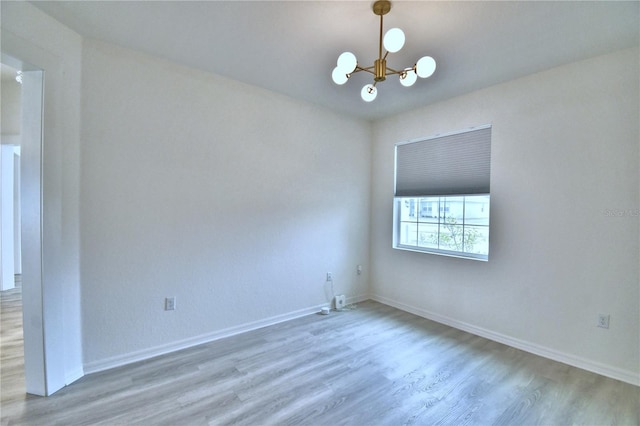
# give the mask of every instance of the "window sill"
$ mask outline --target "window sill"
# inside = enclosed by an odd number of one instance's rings
[[[398,245],[393,247],[394,249],[414,252],[426,254],[430,254],[442,256],[458,258],[479,261],[484,262],[488,262],[488,255],[472,254],[463,253],[440,250],[423,249],[411,246],[406,246]]]

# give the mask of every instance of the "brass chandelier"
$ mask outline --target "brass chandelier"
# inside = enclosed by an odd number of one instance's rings
[[[417,77],[428,78],[436,71],[436,61],[431,56],[425,56],[418,60],[413,66],[399,70],[392,69],[386,65],[386,59],[389,53],[396,53],[404,46],[405,38],[403,31],[399,28],[393,28],[387,31],[383,38],[383,16],[391,10],[391,2],[387,0],[376,0],[372,8],[374,14],[380,16],[379,58],[374,61],[374,65],[369,67],[360,67],[355,56],[352,52],[344,52],[338,57],[337,64],[332,73],[333,82],[339,85],[345,84],[352,74],[363,71],[373,74],[374,78],[373,84],[368,84],[363,87],[361,93],[362,99],[367,102],[373,101],[377,95],[377,83],[385,80],[388,75],[398,75],[401,84],[406,87],[412,86],[416,82]],[[386,52],[383,57],[383,45]]]

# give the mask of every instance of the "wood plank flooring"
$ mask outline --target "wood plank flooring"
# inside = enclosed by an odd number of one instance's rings
[[[21,282],[17,279],[15,289],[0,291],[0,411],[4,425],[4,416],[5,400],[17,400],[24,399],[25,392],[24,377],[23,327]]]
[[[373,302],[360,303],[355,310],[332,312],[329,316],[312,315],[127,366],[87,376],[47,398],[25,396],[18,344],[14,340],[20,340],[15,295],[2,292],[2,370],[1,425],[111,425],[130,424],[153,425],[395,425],[570,425],[640,424],[640,388],[533,355]]]

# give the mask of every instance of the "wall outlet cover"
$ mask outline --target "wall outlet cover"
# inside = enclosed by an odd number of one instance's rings
[[[344,308],[346,303],[346,296],[344,295],[338,295],[334,297],[334,306],[336,310],[340,310]]]
[[[603,328],[608,329],[609,327],[610,315],[606,314],[598,314],[598,322],[597,326]]]
[[[165,311],[169,311],[177,309],[176,308],[176,302],[175,297],[169,297],[165,298]]]

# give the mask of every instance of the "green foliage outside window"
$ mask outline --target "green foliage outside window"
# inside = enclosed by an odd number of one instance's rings
[[[458,224],[456,218],[452,217],[448,217],[441,225],[441,229],[439,235],[439,242],[438,239],[438,235],[434,234],[420,233],[420,242],[424,244],[428,242],[437,245],[444,246],[456,251],[473,251],[475,245],[478,241],[479,237],[479,233],[477,229],[472,228],[465,231],[463,226]]]

